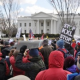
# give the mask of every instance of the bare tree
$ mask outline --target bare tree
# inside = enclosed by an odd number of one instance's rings
[[[80,5],[80,0],[48,0],[50,4],[51,4],[58,14],[62,23],[63,26],[66,22],[67,23],[73,25],[75,25],[74,19],[75,17],[75,15]]]
[[[2,19],[2,23],[1,21],[2,25],[2,29],[5,30],[6,28],[6,31],[9,37],[11,37],[13,33],[13,28],[17,29],[16,28],[15,26],[14,28],[14,24],[16,27],[18,15],[19,11],[18,13],[19,10],[19,7],[18,0],[1,0],[2,4],[2,11],[1,9],[3,17]]]

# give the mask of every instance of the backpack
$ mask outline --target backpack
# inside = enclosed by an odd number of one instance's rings
[[[73,57],[73,55],[68,52],[70,51],[66,50],[67,52],[62,51],[64,50],[58,49],[58,51],[60,51],[64,54],[64,58],[66,58],[70,56]]]
[[[6,70],[6,66],[5,61],[6,60],[2,59],[0,61],[0,80],[5,80]]]

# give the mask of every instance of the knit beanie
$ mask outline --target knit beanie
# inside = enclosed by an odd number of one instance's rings
[[[66,58],[64,62],[64,67],[67,68],[68,68],[75,64],[75,61],[73,57],[70,56]]]
[[[24,53],[27,48],[26,44],[25,46],[24,44],[20,49],[20,53]]]
[[[30,56],[35,57],[39,56],[39,52],[38,49],[31,49],[29,53]]]
[[[58,43],[56,43],[59,48],[63,48],[64,44],[64,41],[61,39],[56,42]]]

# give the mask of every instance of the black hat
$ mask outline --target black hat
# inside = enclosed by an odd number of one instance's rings
[[[26,44],[25,46],[24,44],[20,49],[20,53],[24,53],[27,48]]]
[[[10,45],[8,41],[5,41],[4,44],[5,46]]]

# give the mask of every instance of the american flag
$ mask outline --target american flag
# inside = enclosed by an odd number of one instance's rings
[[[31,29],[30,28],[29,33],[30,39],[33,39],[34,37],[34,35]]]

